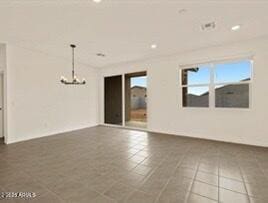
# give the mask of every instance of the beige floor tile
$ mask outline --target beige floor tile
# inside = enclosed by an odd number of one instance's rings
[[[218,176],[214,175],[210,173],[207,173],[199,171],[198,172],[195,178],[195,179],[202,182],[216,186],[218,186]]]
[[[219,175],[227,178],[234,179],[239,181],[243,181],[242,175],[239,170],[240,169],[226,168],[224,169],[220,169],[220,171],[219,169],[220,173]]]
[[[216,175],[218,175],[218,166],[210,164],[207,164],[201,163],[199,166],[198,170],[203,172],[210,173]]]
[[[65,197],[63,198],[66,202],[71,203],[86,203],[94,201],[98,196],[99,196],[101,195],[97,193],[97,192],[89,190],[85,191],[83,191],[72,195],[68,197]]]
[[[256,198],[263,199],[267,200],[268,203],[268,184],[264,183],[266,184],[256,184],[246,183],[246,188],[249,196],[255,197]]]
[[[31,180],[27,180],[29,181],[23,182],[13,183],[6,186],[5,189],[6,191],[21,192],[29,192],[36,193],[34,194],[38,197],[46,194],[50,191],[45,187],[41,185],[41,184],[36,181]]]
[[[139,164],[143,162],[146,158],[143,156],[135,155],[130,158],[129,159],[130,161],[135,162]]]
[[[196,170],[194,169],[183,167],[178,167],[175,171],[174,176],[184,176],[190,178],[194,178],[195,174],[196,174]]]
[[[129,194],[135,190],[133,188],[118,182],[119,183],[116,183],[109,189],[104,193],[105,196],[109,196],[108,197],[118,201],[121,201],[128,197],[128,195],[131,195]]]
[[[128,198],[124,201],[127,203],[153,203],[156,197],[146,193],[140,191],[136,191],[129,195]]]
[[[133,173],[134,172],[141,175],[145,176],[149,174],[152,170],[152,168],[151,167],[140,164],[138,166],[133,169]]]
[[[199,196],[201,195],[191,193],[188,198],[187,203],[217,203],[217,201],[207,198],[203,196]]]
[[[220,187],[219,196],[219,201],[223,203],[249,203],[250,201],[248,196],[247,195],[235,192],[221,188]]]
[[[178,177],[175,177],[171,178],[166,186],[165,190],[168,192],[172,192],[172,193],[177,191],[179,189],[183,188],[187,190],[190,190],[191,187],[193,182],[193,179],[192,179],[182,176]]]
[[[191,192],[208,198],[218,201],[218,187],[213,186],[208,184],[197,181],[195,181],[192,186]]]
[[[79,201],[84,202],[88,199],[88,200],[96,198],[99,194],[96,192],[87,187],[81,183],[74,181],[70,181],[63,184],[55,186],[52,191],[56,193],[59,197],[67,201],[73,202],[77,201],[78,203]]]
[[[30,202],[38,203],[36,202],[41,203],[64,203],[65,201],[58,196],[51,192],[44,194],[35,198],[31,199],[28,201],[16,201],[19,202],[27,202],[32,203]]]
[[[106,175],[102,176],[96,179],[91,183],[93,184],[87,184],[87,186],[91,189],[100,193],[104,193],[106,191],[116,183],[116,180]]]
[[[101,195],[99,196],[95,199],[90,201],[92,203],[117,203],[117,201],[112,199],[111,199],[108,197]]]
[[[225,177],[220,177],[219,180],[219,185],[222,189],[223,188],[237,192],[238,192],[242,193],[247,194],[244,182],[241,182],[233,179],[223,178]]]
[[[268,199],[262,198],[260,198],[250,197],[250,203],[267,203],[268,201]]]
[[[32,190],[39,194],[34,202],[60,202],[64,201],[75,202],[125,202],[127,198],[134,202],[146,200],[150,203],[152,195],[159,202],[185,202],[188,198],[188,202],[208,202],[218,198],[222,202],[234,203],[241,202],[267,202],[268,180],[268,150],[264,148],[217,142],[185,137],[100,126],[32,140],[9,145],[0,145],[0,190]],[[219,177],[221,178],[220,185],[219,198],[217,194]]]
[[[148,179],[139,187],[137,188],[140,190],[149,194],[153,195],[157,195],[163,190],[166,185],[168,181],[169,180],[165,180],[157,179],[150,178]]]
[[[182,193],[169,193],[163,192],[156,201],[158,203],[171,203],[186,202],[186,201],[188,197],[190,192],[189,191],[185,191]]]
[[[142,184],[144,179],[145,179],[145,176],[138,174],[134,172],[130,172],[132,173],[125,174],[122,178],[120,178],[117,180],[124,184],[129,185],[133,187],[138,187]]]

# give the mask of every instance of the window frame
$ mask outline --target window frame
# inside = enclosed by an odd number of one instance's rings
[[[254,61],[252,57],[248,57],[244,58],[229,59],[221,60],[217,60],[208,62],[196,63],[188,65],[180,65],[179,71],[179,75],[180,99],[180,107],[183,109],[202,109],[233,110],[238,110],[247,111],[252,109],[252,92],[254,69]],[[216,107],[216,97],[215,92],[216,86],[221,85],[237,85],[239,84],[248,84],[249,86],[249,105],[247,108],[231,107]],[[246,81],[230,82],[226,82],[216,83],[215,80],[215,74],[216,66],[217,64],[232,63],[240,62],[242,61],[249,61],[250,63],[250,80]],[[209,96],[208,107],[183,106],[183,88],[185,88],[186,87],[208,87],[209,89]],[[182,71],[186,69],[192,68],[193,66],[197,67],[201,66],[205,66],[209,68],[210,70],[210,80],[209,84],[203,84],[183,85],[182,82]]]

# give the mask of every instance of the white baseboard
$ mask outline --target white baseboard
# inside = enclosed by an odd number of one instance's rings
[[[268,147],[268,146],[262,143],[251,143],[242,141],[242,142],[237,141],[233,141],[218,139],[207,137],[207,138],[197,134],[189,132],[190,133],[186,133],[170,132],[165,130],[161,130],[157,129],[156,130],[150,129],[145,129],[137,128],[129,126],[124,126],[105,124],[100,124],[100,125],[108,127],[112,127],[125,129],[142,131],[147,132],[164,134],[176,136],[179,136],[187,138],[194,138],[204,140],[220,142],[232,144],[238,144],[251,146],[260,147]]]
[[[108,127],[112,127],[125,129],[141,131],[148,132],[165,134],[184,137],[200,139],[212,141],[217,141],[227,143],[238,144],[254,146],[263,147],[268,147],[262,143],[253,143],[233,141],[229,141],[217,139],[209,138],[205,138],[202,136],[195,134],[191,133],[187,133],[187,135],[184,134],[186,133],[170,132],[166,131],[157,129],[158,130],[146,129],[132,127],[126,126],[128,127],[123,126],[113,125],[101,123],[99,124],[95,123],[95,124],[84,126],[78,128],[65,130],[52,132],[48,134],[39,135],[34,137],[23,137],[23,139],[10,140],[6,141],[6,144],[10,144],[25,141],[35,139],[43,137],[51,136],[64,133],[70,132],[78,130],[82,130],[87,128],[94,127],[99,125]]]
[[[66,133],[74,131],[81,130],[92,127],[98,126],[98,124],[91,124],[93,125],[84,126],[77,128],[61,130],[62,131],[57,131],[51,132],[47,134],[38,135],[33,137],[23,137],[22,139],[18,139],[10,140],[9,139],[5,140],[5,144],[10,144],[26,141],[39,138],[50,136],[53,136],[59,134]]]

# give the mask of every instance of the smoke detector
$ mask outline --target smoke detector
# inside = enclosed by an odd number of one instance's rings
[[[214,22],[211,22],[207,23],[201,25],[201,30],[204,31],[210,31],[215,29],[216,27],[216,23]]]

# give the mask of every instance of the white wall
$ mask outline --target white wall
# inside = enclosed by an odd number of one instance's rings
[[[0,42],[0,69],[2,72],[5,68],[6,64],[6,55],[5,51],[6,49],[5,44],[1,44]]]
[[[6,77],[7,97],[6,95],[8,125],[6,129],[8,143],[29,139],[92,126],[103,123],[103,76],[113,75],[147,70],[148,80],[148,130],[153,131],[217,140],[264,146],[268,146],[268,128],[266,123],[268,119],[268,91],[267,87],[268,63],[268,38],[264,38],[220,47],[213,47],[169,57],[163,57],[151,60],[116,65],[104,68],[99,71],[81,64],[76,65],[79,76],[87,78],[87,86],[63,86],[59,81],[60,75],[70,76],[71,60],[66,60],[11,45],[7,45],[7,64]],[[254,78],[252,89],[252,109],[247,110],[217,109],[183,109],[179,107],[181,99],[178,77],[179,65],[193,63],[244,56],[250,53],[254,55]]]
[[[61,59],[41,53],[29,50],[12,45],[7,45],[7,76],[8,124],[8,133],[6,142],[9,143],[43,136],[52,135],[61,132],[74,130],[97,125],[98,111],[97,84],[97,71],[90,67],[76,63],[76,67],[79,77],[85,77],[87,81],[86,86],[67,86],[60,83],[60,76],[63,75],[70,78],[71,64],[71,60],[67,60]]]
[[[148,98],[148,130],[153,131],[217,140],[263,146],[268,146],[268,127],[267,123],[268,119],[268,91],[267,87],[268,67],[268,37],[224,46],[208,48],[178,55],[139,62],[122,64],[104,68],[100,71],[100,77],[125,73],[147,70],[148,80],[148,88],[147,92]],[[186,64],[206,62],[213,60],[231,59],[249,54],[254,54],[254,72],[252,90],[252,109],[245,110],[233,109],[184,109],[180,107],[181,97],[181,91],[179,87],[179,65]],[[103,123],[103,78],[99,83],[100,117],[100,123]]]

